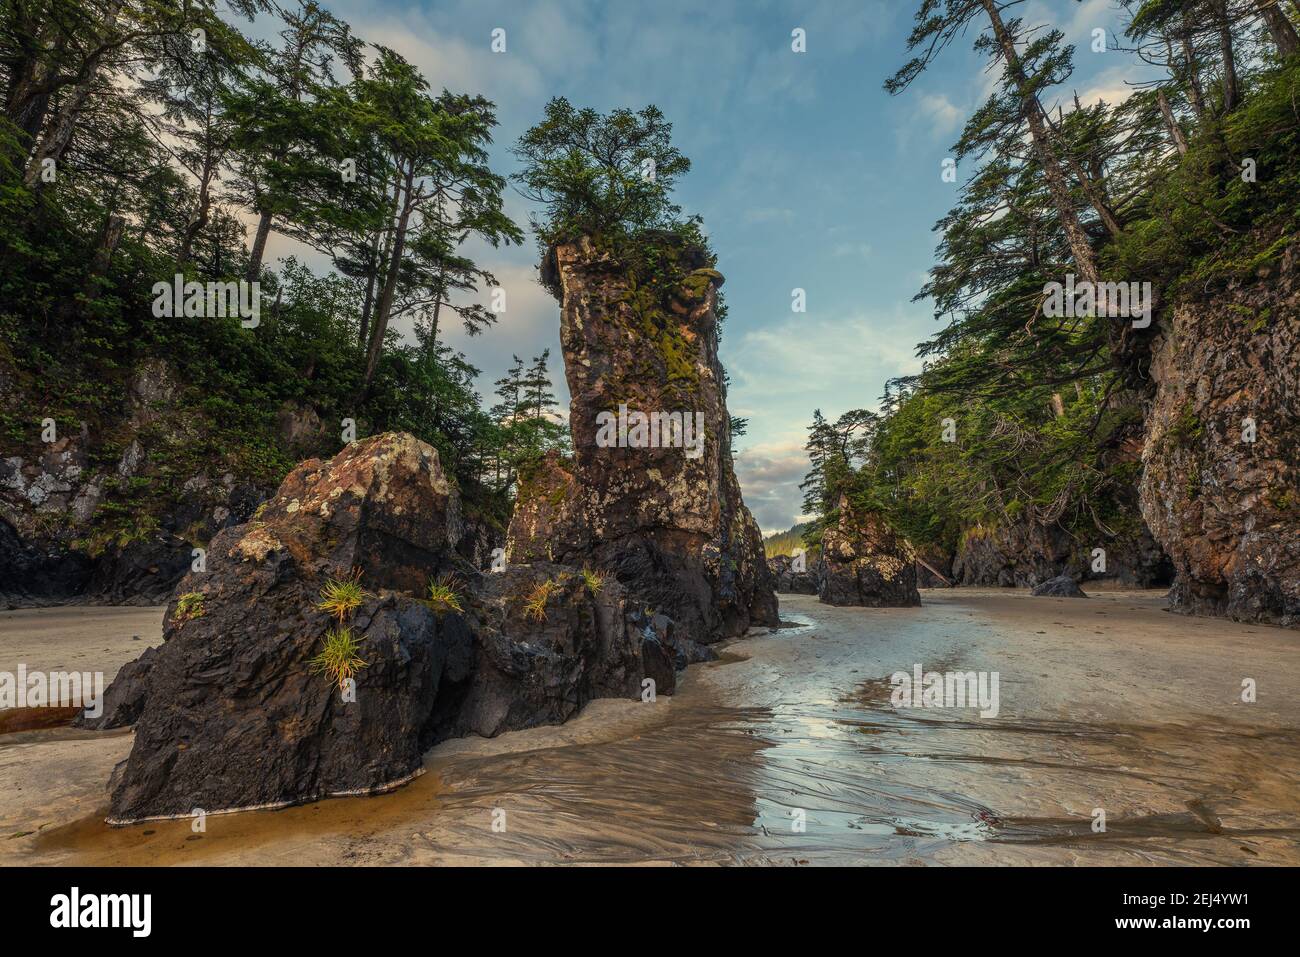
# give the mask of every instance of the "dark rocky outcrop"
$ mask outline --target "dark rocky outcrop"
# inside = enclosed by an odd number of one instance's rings
[[[824,573],[820,583],[819,600],[825,604],[876,607],[904,607],[920,605],[914,562],[906,547],[881,516],[875,513],[856,513],[841,496],[838,522],[824,531],[821,544]]]
[[[455,703],[455,716],[435,731],[434,739],[471,734],[493,736],[503,731],[567,721],[594,697],[637,697],[644,676],[655,677],[657,693],[672,694],[674,674],[644,671],[642,657],[643,634],[629,618],[625,591],[609,580],[595,590],[572,568],[541,562],[528,565],[510,565],[501,573],[486,576],[475,616],[475,663],[463,699]],[[537,611],[530,612],[526,604],[541,588],[544,599]]]
[[[1030,587],[1068,571],[1078,574],[1083,570],[1080,550],[1066,531],[1058,526],[1022,521],[991,526],[973,526],[964,531],[953,560],[953,577],[959,584],[969,586]]]
[[[138,658],[124,665],[104,692],[102,709],[99,717],[89,718],[82,712],[74,722],[76,726],[93,730],[105,730],[131,726],[137,722],[147,706],[152,668],[160,652],[160,645],[148,649]]]
[[[917,551],[915,566],[918,588],[931,588],[952,587],[955,583],[953,577],[953,555],[936,548],[931,548]]]
[[[1061,575],[1038,584],[1031,589],[1031,595],[1041,597],[1084,598],[1088,597],[1079,586],[1073,577],[1066,575]]]
[[[251,522],[221,531],[210,545],[206,572],[186,575],[164,619],[164,643],[124,668],[108,690],[104,718],[90,726],[116,727],[138,716],[134,747],[115,777],[111,816],[123,820],[307,801],[331,794],[366,793],[396,785],[418,770],[426,748],[447,737],[504,731],[567,720],[595,696],[637,697],[648,675],[661,695],[673,692],[677,658],[693,653],[664,618],[648,617],[615,581],[589,578],[574,568],[542,563],[509,566],[503,573],[482,576],[456,551],[464,528],[458,490],[442,473],[436,450],[408,435],[390,433],[356,442],[327,462],[309,460],[295,470]],[[357,569],[367,596],[347,619],[363,662],[351,697],[312,664],[335,620],[317,606],[326,580],[348,578]],[[423,600],[431,578],[453,574],[462,610],[435,607]]]
[[[162,470],[174,467],[178,450],[194,446],[189,413],[177,397],[182,391],[167,363],[153,359],[140,364],[127,381],[121,409],[105,411],[106,424],[93,430],[84,422],[75,430],[62,429],[53,441],[42,442],[34,420],[29,440],[0,458],[0,606],[54,604],[71,601],[147,605],[164,601],[194,560],[193,548],[205,545],[218,530],[245,520],[269,493],[225,470],[215,480],[199,469],[180,483],[164,479]],[[10,381],[18,375],[0,354],[0,406],[18,402],[33,389],[32,383]],[[150,482],[153,492],[146,501],[121,501],[135,482]]]
[[[39,544],[23,540],[12,522],[0,510],[0,608],[21,607],[57,603],[84,591],[94,571],[94,562],[88,557],[47,542]]]
[[[459,535],[458,495],[442,473],[434,450],[408,436],[385,435],[354,444],[327,463],[310,459],[293,472],[253,522],[222,530],[210,544],[206,572],[187,574],[177,593],[203,596],[182,606],[173,601],[164,619],[164,644],[155,652],[147,679],[147,701],[137,725],[134,746],[112,797],[112,816],[127,819],[277,803],[385,786],[419,767],[423,734],[443,681],[465,680],[472,664],[471,630],[459,615],[438,616],[419,600],[432,575],[459,566],[453,550]],[[367,664],[356,677],[356,702],[345,702],[331,681],[310,666],[332,622],[317,606],[327,578],[346,579],[357,567],[372,597],[357,610],[352,625]]]
[[[1150,373],[1156,389],[1148,419],[1140,491],[1142,514],[1155,537],[1169,554],[1178,575],[1170,594],[1173,610],[1300,627],[1300,319],[1300,252],[1293,244],[1275,265],[1264,266],[1256,282],[1236,284],[1219,298],[1171,307],[1153,350]]]
[[[669,236],[649,236],[638,255],[647,262],[657,256],[657,272],[586,239],[549,250],[542,276],[561,302],[561,340],[571,401],[569,419],[575,455],[571,464],[551,458],[523,481],[507,539],[512,563],[545,559],[606,570],[652,611],[666,614],[691,640],[707,643],[744,633],[752,624],[777,624],[777,607],[758,526],[744,505],[732,466],[730,420],[717,348],[716,288],[723,282],[702,250],[683,246]],[[602,447],[597,441],[602,413],[617,415],[623,408],[629,413],[698,413],[704,425],[703,446],[697,457],[681,447]]]
[[[767,558],[769,568],[777,593],[802,594],[818,594],[820,577],[824,572],[819,558],[811,562],[805,557],[804,570],[795,570],[794,565],[794,557],[787,555],[778,555]]]
[[[1036,522],[1025,519],[988,526],[972,526],[963,532],[951,565],[952,578],[957,585],[989,587],[1030,587],[1064,574],[1079,580],[1105,580],[1124,587],[1145,588],[1168,586],[1172,577],[1172,569],[1167,557],[1143,526],[1126,535],[1105,536],[1098,532],[1090,542],[1056,524]],[[1096,547],[1105,549],[1105,571],[1093,571],[1093,551]]]

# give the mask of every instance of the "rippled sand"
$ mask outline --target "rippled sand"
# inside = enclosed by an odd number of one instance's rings
[[[732,642],[717,662],[691,667],[677,695],[654,703],[597,701],[566,726],[446,743],[429,754],[424,775],[390,796],[324,802],[286,810],[210,817],[202,835],[182,821],[112,829],[102,825],[106,772],[129,750],[130,734],[106,737],[48,730],[0,737],[0,780],[25,784],[0,783],[0,860],[6,863],[539,863],[1192,864],[1300,864],[1300,632],[1167,615],[1157,593],[1100,593],[1089,600],[1035,599],[1021,592],[926,591],[921,609],[835,609],[803,596],[783,596],[782,615],[805,625]],[[958,709],[894,710],[888,675],[919,663],[927,670],[998,671],[1001,711],[995,719]],[[1258,683],[1258,702],[1240,702],[1242,678]],[[6,667],[11,631],[0,631],[0,668]],[[1106,831],[1092,830],[1097,808],[1105,810]]]

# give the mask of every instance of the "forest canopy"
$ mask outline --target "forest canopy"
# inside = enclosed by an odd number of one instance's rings
[[[40,457],[39,420],[52,418],[61,434],[89,436],[92,468],[111,472],[134,437],[121,423],[134,378],[152,360],[161,359],[180,388],[170,422],[158,424],[150,476],[111,478],[98,514],[116,517],[102,534],[121,543],[146,532],[175,490],[171,481],[214,469],[271,488],[304,455],[336,452],[342,436],[404,429],[433,444],[471,503],[492,523],[504,522],[520,464],[568,441],[555,409],[549,352],[516,363],[496,385],[495,403],[485,408],[473,385],[480,371],[445,342],[449,323],[479,335],[503,318],[489,303],[498,280],[471,250],[523,243],[525,231],[503,211],[508,182],[487,161],[497,122],[494,103],[470,91],[433,91],[419,69],[395,51],[369,42],[312,0],[94,0],[8,0],[0,13],[0,78],[6,94],[0,121],[0,355],[0,431],[6,448]],[[256,318],[157,301],[172,287],[256,293]],[[268,239],[276,234],[304,245],[329,266],[314,270],[298,255],[267,262]]]
[[[808,432],[804,511],[814,519],[804,537],[813,544],[837,517],[841,495],[857,507],[883,512],[915,546],[951,554],[973,529],[1024,522],[1056,526],[1087,542],[1129,540],[1142,532],[1135,500],[1144,403],[1149,402],[1151,342],[1160,329],[1103,317],[1052,314],[1043,308],[1045,284],[1071,277],[1092,282],[1150,283],[1159,312],[1189,295],[1205,296],[1267,270],[1296,235],[1300,222],[1300,49],[1297,6],[1273,0],[1122,0],[1125,33],[1105,38],[1108,49],[1154,69],[1119,103],[1082,103],[1069,85],[1075,52],[1059,30],[1023,19],[1021,5],[991,0],[925,0],[917,5],[905,63],[883,86],[901,97],[952,44],[970,39],[998,82],[986,100],[971,114],[951,151],[965,179],[958,203],[937,223],[936,262],[916,300],[932,302],[941,329],[918,347],[924,371],[889,383],[876,410],[851,409],[833,421],[817,411]],[[1192,438],[1199,426],[1190,420],[1178,426]]]

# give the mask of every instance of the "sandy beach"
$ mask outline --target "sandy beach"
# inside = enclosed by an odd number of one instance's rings
[[[782,616],[800,627],[760,632],[719,647],[720,660],[688,668],[675,696],[650,703],[599,699],[564,726],[447,742],[428,753],[423,776],[388,796],[327,801],[278,811],[209,816],[200,834],[185,820],[112,829],[103,824],[108,776],[131,749],[131,732],[86,733],[65,728],[0,735],[0,860],[1,864],[660,864],[1298,864],[1300,853],[1300,632],[1168,614],[1159,592],[1099,592],[1087,600],[1032,598],[1022,591],[924,590],[921,609],[832,608],[805,596],[782,596]],[[162,609],[64,607],[0,613],[0,667],[101,669],[107,677],[159,638]],[[894,708],[890,675],[919,666],[928,671],[998,672],[1000,701],[996,718],[969,708]],[[1243,679],[1255,680],[1258,700],[1242,702]]]

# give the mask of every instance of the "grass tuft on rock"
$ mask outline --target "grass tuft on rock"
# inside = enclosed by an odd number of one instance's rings
[[[205,597],[203,593],[197,592],[191,592],[182,595],[178,598],[173,618],[175,622],[182,623],[202,617],[205,613],[204,602]]]
[[[328,579],[321,592],[321,600],[316,607],[320,610],[324,611],[337,619],[341,625],[360,605],[368,595],[361,587],[359,582],[361,575],[360,569],[355,569],[350,577],[342,580]]]
[[[445,573],[436,579],[430,582],[427,603],[439,616],[448,612],[463,613],[463,608],[458,590],[460,581],[451,574]]]
[[[546,614],[546,606],[551,596],[559,585],[555,580],[546,580],[535,586],[524,601],[524,614],[528,619],[540,622],[545,620]]]
[[[603,588],[607,577],[602,573],[593,570],[588,567],[584,567],[581,573],[586,587],[589,592],[594,595],[600,592]]]
[[[358,654],[361,639],[357,638],[350,627],[342,626],[336,628],[331,628],[325,637],[322,650],[310,661],[314,673],[324,673],[342,690],[347,681],[354,678],[357,672],[368,665]]]

